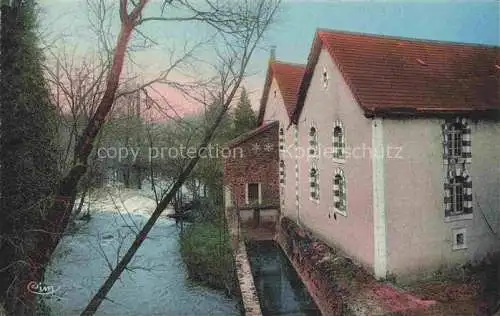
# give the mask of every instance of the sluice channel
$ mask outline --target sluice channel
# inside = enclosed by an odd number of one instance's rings
[[[247,243],[247,250],[255,285],[260,302],[263,316],[276,316],[280,315],[293,316],[321,316],[321,313],[295,270],[279,246],[273,241],[251,241]]]

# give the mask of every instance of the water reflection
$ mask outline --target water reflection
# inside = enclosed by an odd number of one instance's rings
[[[295,270],[276,243],[272,241],[261,241],[257,242],[249,242],[247,248],[255,284],[261,302],[261,306],[264,316],[276,315],[299,316],[321,316],[321,314]]]

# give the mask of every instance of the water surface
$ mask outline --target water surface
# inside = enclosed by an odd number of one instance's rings
[[[195,285],[186,278],[186,271],[179,250],[179,229],[173,221],[161,217],[129,265],[131,271],[125,271],[109,293],[109,300],[104,301],[95,315],[132,316],[151,315],[174,316],[222,315],[240,315],[236,302],[226,297],[223,293]],[[46,300],[54,315],[68,316],[79,315],[90,299],[94,295],[109,273],[108,260],[112,265],[116,265],[117,253],[124,254],[133,240],[131,227],[140,226],[147,220],[148,213],[138,210],[131,214],[108,211],[101,211],[94,214],[91,221],[82,229],[76,233],[63,239],[58,247],[52,264],[46,275],[46,284],[57,287],[56,295]]]
[[[277,316],[281,315],[292,316],[321,316],[321,313],[314,302],[300,278],[283,252],[274,241],[261,241],[257,242],[248,242],[247,249],[255,284],[264,316]]]

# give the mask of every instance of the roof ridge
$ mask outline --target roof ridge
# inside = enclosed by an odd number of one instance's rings
[[[380,34],[342,30],[323,28],[317,28],[316,31],[318,34],[322,32],[329,33],[339,33],[349,35],[354,35],[366,37],[372,37],[412,42],[438,44],[445,45],[470,46],[474,47],[495,48],[500,48],[500,45],[485,44],[479,43],[474,43],[458,42],[442,40],[430,39],[420,38],[416,38],[384,34]]]
[[[303,68],[307,67],[306,66],[306,64],[302,64],[293,62],[287,62],[279,60],[275,60],[270,63],[275,63],[288,65],[293,66],[299,66]]]

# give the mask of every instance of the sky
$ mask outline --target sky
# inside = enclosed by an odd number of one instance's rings
[[[248,69],[252,75],[244,83],[250,91],[254,108],[257,108],[265,78],[270,47],[275,44],[277,59],[297,63],[306,63],[316,29],[321,28],[416,38],[495,45],[500,46],[500,1],[481,0],[471,1],[434,1],[430,0],[412,1],[351,1],[284,0],[276,21],[266,35],[253,57]],[[80,49],[93,49],[92,35],[88,26],[86,0],[39,0],[42,11],[42,23],[48,38],[64,33],[64,41],[69,45],[78,45]],[[139,70],[145,73],[152,73],[168,60],[168,55],[164,52],[173,46],[180,47],[191,39],[207,35],[192,25],[154,22],[141,30],[160,44],[138,54],[138,64],[144,66]],[[159,9],[158,1],[154,1],[146,13],[153,14]]]

